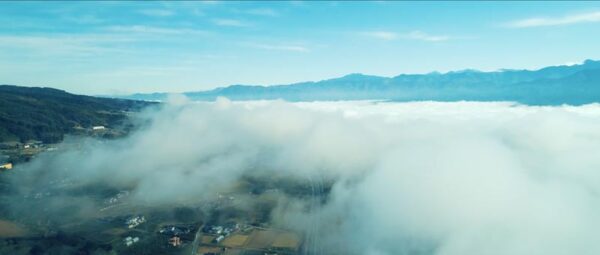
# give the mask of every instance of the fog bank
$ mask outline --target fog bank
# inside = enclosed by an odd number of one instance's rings
[[[305,232],[310,254],[435,254],[439,255],[490,254],[528,255],[533,254],[600,254],[600,237],[595,233],[600,227],[600,170],[600,105],[541,107],[502,102],[494,103],[460,102],[449,103],[433,102],[396,103],[360,101],[337,102],[291,103],[280,101],[233,102],[222,98],[213,103],[188,102],[185,98],[172,98],[170,103],[159,110],[145,112],[140,120],[147,123],[128,138],[112,141],[78,141],[79,147],[41,156],[29,163],[17,167],[11,180],[20,194],[34,194],[50,183],[59,181],[89,187],[100,184],[131,191],[128,201],[141,205],[161,207],[209,199],[237,184],[242,177],[271,178],[280,177],[310,183],[314,194],[328,193],[325,201],[281,195],[271,214],[272,224]],[[41,206],[51,209],[53,201],[78,205],[72,213],[84,217],[88,211],[102,207],[77,194],[52,194]],[[31,205],[14,203],[16,209]]]

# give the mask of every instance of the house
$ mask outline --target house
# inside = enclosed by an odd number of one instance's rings
[[[23,144],[23,148],[25,149],[32,148],[39,148],[44,146],[44,143],[41,141],[33,140],[29,140]]]
[[[186,227],[182,227],[170,225],[169,225],[162,227],[159,231],[160,234],[175,236],[179,236],[189,234],[191,231],[191,229]]]
[[[169,239],[169,244],[170,244],[175,247],[177,247],[181,245],[182,243],[181,239],[179,238],[181,237],[175,236]]]
[[[134,216],[129,218],[128,218],[125,223],[127,226],[128,224],[128,228],[134,228],[141,224],[145,222],[146,220],[144,216]]]
[[[13,166],[12,163],[3,163],[1,164],[0,165],[0,170],[8,170],[12,169]]]
[[[130,246],[139,241],[139,237],[133,237],[129,236],[125,238],[124,241],[126,245],[126,246]]]

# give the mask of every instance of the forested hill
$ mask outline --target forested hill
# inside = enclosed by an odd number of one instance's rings
[[[94,126],[116,127],[124,124],[128,117],[127,112],[136,111],[152,103],[132,100],[103,98],[71,94],[61,90],[51,88],[29,87],[24,87],[9,85],[0,85],[0,142],[37,140],[47,143],[57,142],[63,139],[64,135],[73,133],[78,129],[88,129]]]

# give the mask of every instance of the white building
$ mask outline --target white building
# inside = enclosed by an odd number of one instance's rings
[[[139,237],[133,237],[129,236],[125,238],[124,241],[126,245],[126,246],[130,246],[139,241]]]

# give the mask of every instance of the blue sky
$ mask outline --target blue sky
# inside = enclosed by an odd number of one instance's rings
[[[91,94],[120,94],[138,92],[175,92],[204,90],[232,84],[281,84],[338,77],[351,73],[392,76],[404,73],[422,73],[467,69],[494,70],[502,68],[533,69],[545,66],[580,62],[585,59],[600,59],[600,2],[285,2],[101,2],[0,2],[0,84],[55,87],[76,93]]]

